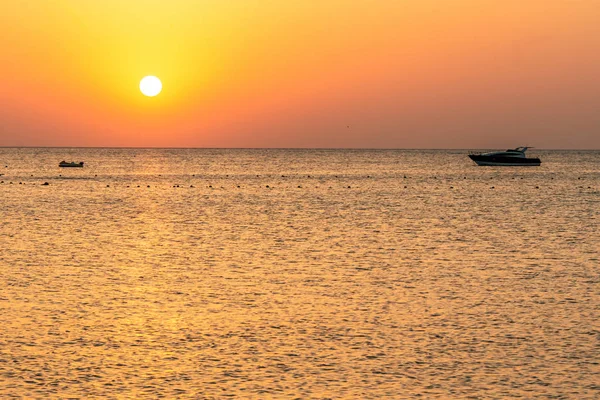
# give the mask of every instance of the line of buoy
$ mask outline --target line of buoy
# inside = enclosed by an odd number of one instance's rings
[[[1,180],[0,184],[4,184],[7,183],[11,185],[17,183],[12,181],[7,181]],[[176,184],[171,187],[176,188],[181,188],[186,186]],[[275,186],[265,185],[265,188],[270,189],[275,189]],[[27,182],[18,181],[18,185],[27,185]],[[585,186],[576,186],[576,188],[581,189],[585,189]],[[301,185],[297,185],[296,188],[300,189],[305,188]],[[538,185],[533,187],[538,190],[542,188]],[[353,187],[350,185],[342,187],[349,189]],[[188,187],[191,188],[197,188],[193,184]],[[109,188],[112,186],[108,183],[105,188]],[[452,190],[456,188],[453,186],[447,187]],[[49,185],[48,181],[41,184],[44,185]],[[213,185],[209,185],[206,187],[213,189]],[[490,189],[496,189],[496,186],[490,186]],[[593,189],[593,186],[587,186],[587,189]],[[151,185],[147,185],[146,187],[151,189]],[[223,186],[220,186],[221,189],[227,189]],[[239,189],[241,185],[234,186]],[[405,185],[403,188],[406,189],[409,187]],[[129,188],[132,186],[128,185],[125,187]],[[440,189],[437,186],[433,189]],[[140,188],[140,184],[135,187]],[[334,187],[330,186],[328,187],[331,189]],[[315,188],[319,188],[319,186],[315,186]],[[421,188],[426,189],[426,186]]]

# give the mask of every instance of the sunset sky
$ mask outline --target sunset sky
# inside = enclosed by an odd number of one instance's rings
[[[600,0],[229,0],[5,0],[0,4],[0,146],[254,147],[499,148],[529,145],[541,148],[600,149]],[[145,97],[139,90],[139,81],[148,74],[160,77],[164,89],[157,97]]]

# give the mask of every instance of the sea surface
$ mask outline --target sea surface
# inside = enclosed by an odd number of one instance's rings
[[[479,167],[466,157],[468,150],[275,150],[0,148],[0,395],[1,399],[155,399],[279,398],[284,399],[496,399],[501,398],[600,399],[600,151],[528,151],[543,160],[541,167]],[[57,168],[61,160],[86,162],[84,168]]]

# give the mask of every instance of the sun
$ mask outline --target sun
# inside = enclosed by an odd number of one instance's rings
[[[144,95],[149,97],[153,97],[159,94],[162,90],[162,83],[158,77],[154,76],[146,76],[141,79],[139,86],[141,91]]]

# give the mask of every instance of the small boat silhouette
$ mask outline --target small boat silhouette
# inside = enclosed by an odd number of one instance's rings
[[[474,153],[468,155],[478,166],[540,166],[541,162],[540,158],[527,158],[525,153],[530,147],[523,146],[515,149],[511,149],[504,151],[498,151],[486,153]]]
[[[59,163],[59,167],[77,167],[81,168],[84,166],[84,162],[70,162],[62,161]]]

